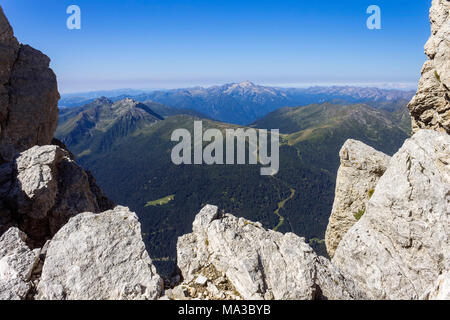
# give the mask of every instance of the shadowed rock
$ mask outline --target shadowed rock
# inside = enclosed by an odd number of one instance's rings
[[[11,228],[0,237],[0,300],[24,300],[31,288],[30,280],[31,278],[32,272],[38,261],[38,256],[39,250],[35,251],[31,251],[26,244],[26,235],[16,228]]]

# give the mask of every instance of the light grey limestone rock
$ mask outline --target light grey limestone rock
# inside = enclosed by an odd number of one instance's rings
[[[160,297],[163,287],[163,281],[156,271],[142,241],[140,224],[136,215],[124,207],[118,207],[100,214],[86,213],[80,214],[71,219],[52,239],[48,248],[39,285],[37,298],[47,300],[79,300],[154,299]]]
[[[449,243],[450,227],[449,223],[450,205],[450,138],[449,134],[428,130],[420,130],[412,138],[407,140],[401,149],[394,155],[386,172],[380,180],[361,220],[350,229],[339,244],[332,261],[343,273],[347,277],[352,278],[373,299],[419,299],[441,274],[449,270],[450,264],[450,248]]]
[[[409,108],[412,116],[414,133],[420,129],[429,128],[450,133],[450,1],[446,0],[433,0],[430,12],[431,29],[432,33],[430,38],[425,46],[425,52],[429,59],[424,65],[422,69],[422,75],[419,84],[417,93],[410,103]]]
[[[361,142],[350,139],[346,141],[340,151],[340,159],[341,165],[338,171],[336,183],[335,199],[326,232],[325,240],[328,253],[332,258],[338,245],[342,238],[366,210],[367,203],[373,194],[375,187],[379,180],[386,170],[390,160],[389,156],[370,147]]]
[[[21,300],[25,299],[31,287],[30,280],[33,271],[38,261],[38,252],[30,250],[26,244],[26,235],[16,228],[11,228],[0,237],[0,300]]]
[[[302,238],[290,233],[284,235],[278,232],[264,230],[259,223],[255,223],[220,212],[217,207],[208,205],[197,216],[193,224],[193,233],[185,235],[179,238],[177,246],[177,262],[185,282],[192,282],[206,266],[212,266],[230,282],[239,296],[245,299],[263,299],[270,296],[276,299],[290,299],[307,300],[324,298],[333,299],[356,299],[365,297],[352,285],[347,287],[345,282],[337,269],[317,256]],[[340,286],[337,289],[331,286]]]

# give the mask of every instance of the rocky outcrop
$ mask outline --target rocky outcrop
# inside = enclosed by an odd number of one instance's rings
[[[177,262],[183,278],[185,287],[189,287],[193,283],[205,287],[209,294],[214,295],[215,287],[223,283],[228,289],[225,296],[247,299],[299,299],[303,300],[320,299],[351,299],[365,297],[354,286],[352,282],[344,278],[326,259],[318,257],[303,239],[291,233],[285,234],[263,229],[260,223],[255,223],[220,212],[216,206],[206,206],[197,216],[193,224],[193,233],[180,237],[177,246]],[[213,274],[213,278],[208,278],[208,273]]]
[[[11,228],[0,237],[0,300],[20,300],[25,299],[31,288],[31,278],[33,269],[35,268],[39,260],[39,250],[31,251],[25,243],[27,236],[16,228]]]
[[[338,171],[336,185],[335,198],[325,237],[326,245],[330,257],[333,257],[335,251],[342,238],[353,225],[359,220],[366,210],[367,203],[373,194],[376,184],[385,171],[390,161],[390,157],[358,141],[352,140],[348,140],[341,149],[340,154],[340,159],[341,165]]]
[[[116,209],[99,214],[84,213],[72,218],[52,239],[48,248],[42,273],[38,288],[37,299],[64,300],[78,300],[145,299],[156,299],[162,292],[162,279],[158,276],[142,240],[140,224],[135,214],[123,207],[116,207]]]
[[[51,143],[57,125],[58,117],[57,103],[59,99],[56,76],[49,67],[49,58],[40,52],[26,45],[21,45],[14,36],[13,31],[1,8],[0,9],[0,163],[11,161],[16,154],[37,145],[46,145]]]
[[[422,69],[422,75],[419,84],[417,93],[410,103],[409,108],[412,116],[414,133],[420,129],[429,128],[450,133],[450,1],[446,0],[433,0],[430,12],[431,28],[432,34],[425,47],[425,52],[429,59],[424,65]]]
[[[441,274],[447,272],[450,267],[449,225],[450,203],[450,138],[449,134],[428,130],[420,130],[411,139],[407,140],[401,149],[393,157],[387,170],[376,186],[374,194],[368,203],[366,211],[359,222],[350,229],[339,244],[332,261],[343,273],[346,277],[351,278],[373,299],[419,299]]]
[[[52,145],[47,146],[36,146],[23,152],[11,163],[6,163],[0,167],[1,176],[8,177],[0,188],[3,192],[2,196],[0,213],[5,212],[5,216],[10,216],[10,220],[29,236],[29,244],[35,247],[40,247],[50,238],[72,217],[81,212],[100,212],[112,208],[113,204],[105,198],[90,176],[72,160],[67,152],[59,147]]]

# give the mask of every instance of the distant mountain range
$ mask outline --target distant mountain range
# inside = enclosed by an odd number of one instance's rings
[[[174,129],[185,128],[192,132],[194,120],[203,120],[204,129],[215,128],[222,130],[237,126],[208,119],[192,110],[182,110],[151,102],[143,103],[128,99],[115,102],[106,98],[101,98],[81,107],[61,110],[57,137],[63,141],[75,155],[79,163],[93,172],[101,188],[116,202],[128,206],[139,215],[146,244],[153,256],[154,261],[162,273],[172,271],[177,237],[190,231],[194,216],[204,204],[211,203],[250,220],[263,222],[264,227],[285,232],[292,232],[305,237],[318,252],[325,255],[323,240],[334,196],[335,178],[339,162],[338,151],[347,138],[352,138],[360,140],[387,153],[394,153],[408,136],[409,130],[400,124],[401,112],[389,112],[361,104],[351,105],[319,104],[302,107],[288,107],[273,112],[251,124],[256,128],[277,128],[281,129],[280,170],[276,176],[260,176],[259,166],[245,165],[175,165],[171,162],[170,153],[175,143],[169,140]],[[243,89],[229,87],[231,91]]]
[[[147,92],[140,92],[123,90],[121,94],[114,96],[118,91],[109,92],[108,97],[114,101],[130,98],[140,102],[152,101],[179,109],[187,109],[194,110],[213,119],[224,122],[242,125],[247,125],[282,107],[291,106],[298,106],[328,102],[344,105],[348,104],[363,103],[375,108],[394,111],[402,107],[413,97],[415,92],[411,91],[390,90],[374,88],[345,87],[313,87],[305,89],[297,88],[281,88],[256,85],[248,81],[205,88],[201,87]],[[60,107],[74,107],[83,105],[93,101],[96,94],[91,93],[78,96],[74,95],[63,96],[60,102]]]

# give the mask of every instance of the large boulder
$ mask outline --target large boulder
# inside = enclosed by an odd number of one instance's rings
[[[376,185],[388,166],[390,157],[381,152],[377,151],[361,142],[353,140],[347,140],[340,151],[340,160],[341,164],[337,175],[335,197],[334,202],[325,237],[326,245],[330,257],[333,257],[335,251],[342,238],[347,232],[360,218],[365,213],[367,204],[373,193]]]
[[[135,214],[123,207],[118,207],[100,214],[84,213],[72,218],[52,239],[48,248],[38,289],[37,299],[64,300],[104,300],[127,299],[155,299],[160,296],[163,288],[162,280],[156,271],[142,241],[140,224]]]
[[[39,51],[28,46],[19,44],[8,21],[0,6],[0,163],[11,161],[16,154],[37,145],[46,145],[51,143],[58,121],[58,111],[57,104],[60,97],[57,88],[56,76],[49,67],[50,59]]]
[[[428,130],[420,130],[412,138],[407,140],[400,150],[394,155],[386,172],[380,180],[361,220],[350,229],[339,244],[332,261],[347,277],[353,278],[362,289],[373,299],[419,299],[441,274],[449,270],[450,266],[449,226],[450,204],[450,138],[449,134]]]
[[[16,228],[11,228],[0,237],[0,300],[24,300],[31,288],[30,282],[33,269],[35,268],[39,260],[39,250],[33,251],[29,249],[25,242],[27,236]]]
[[[411,112],[414,132],[422,128],[429,128],[450,133],[450,1],[446,0],[433,0],[430,12],[431,29],[432,33],[430,38],[425,47],[425,52],[429,59],[424,65],[422,69],[422,75],[419,84],[417,93],[410,103],[409,108]]]
[[[7,217],[3,220],[10,220],[29,236],[28,243],[34,247],[40,247],[50,238],[72,217],[81,212],[100,212],[112,208],[113,204],[107,200],[96,185],[92,177],[88,174],[72,160],[68,152],[57,146],[50,145],[46,146],[36,146],[19,154],[12,163],[6,163],[0,166],[0,190],[2,197],[0,201],[0,216]],[[3,175],[6,179],[1,179]]]
[[[179,238],[177,246],[177,263],[185,284],[195,283],[206,286],[208,281],[214,282],[218,279],[208,279],[208,269],[217,271],[211,273],[223,278],[221,283],[228,283],[233,295],[245,299],[297,299],[301,300],[324,299],[353,299],[364,298],[363,294],[354,287],[352,282],[345,279],[336,268],[331,265],[328,260],[318,257],[311,248],[303,239],[291,233],[286,234],[264,229],[259,223],[255,223],[220,212],[217,207],[207,205],[197,216],[193,224],[193,233],[185,235]]]

